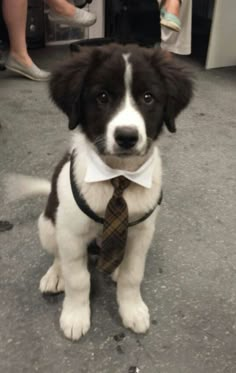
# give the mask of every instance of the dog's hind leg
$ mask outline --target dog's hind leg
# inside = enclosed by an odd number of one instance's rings
[[[38,228],[40,241],[43,248],[50,254],[54,255],[55,257],[58,256],[58,249],[56,239],[55,226],[53,222],[49,219],[42,213],[39,217],[38,222]]]
[[[59,293],[64,291],[64,280],[62,276],[61,266],[59,258],[55,258],[53,263],[46,273],[41,279],[40,283],[39,288],[42,293]]]
[[[39,218],[38,223],[39,235],[41,244],[44,249],[54,256],[54,261],[52,265],[45,274],[42,278],[40,282],[39,288],[42,293],[58,293],[64,291],[64,282],[61,269],[61,266],[56,239],[55,226],[51,220],[45,217],[46,216],[42,213]]]

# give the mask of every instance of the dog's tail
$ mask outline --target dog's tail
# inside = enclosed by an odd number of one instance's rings
[[[50,192],[51,188],[51,184],[48,180],[19,174],[7,174],[4,179],[5,188],[6,196],[7,200],[11,202],[23,199],[29,197],[37,195],[43,195],[48,196]]]

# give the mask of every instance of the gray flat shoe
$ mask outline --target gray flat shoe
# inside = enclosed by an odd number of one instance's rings
[[[19,62],[14,58],[11,56],[9,56],[5,64],[5,67],[9,70],[24,76],[28,78],[29,79],[36,81],[47,81],[51,78],[51,73],[40,69],[33,63],[30,67],[24,65]]]
[[[74,27],[88,27],[93,25],[96,21],[96,15],[85,10],[76,8],[76,13],[72,16],[63,16],[58,14],[51,10],[49,11],[48,16],[49,20],[53,22],[61,24],[65,24]]]

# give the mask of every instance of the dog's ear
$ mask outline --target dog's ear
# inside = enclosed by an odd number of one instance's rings
[[[85,78],[93,62],[94,48],[83,48],[83,50],[78,53],[78,55],[62,65],[53,73],[50,83],[50,93],[53,100],[60,109],[68,116],[69,122],[69,129],[72,130],[79,124],[80,120],[80,99],[83,88]]]
[[[192,75],[188,68],[174,58],[169,52],[165,52],[161,50],[156,50],[153,55],[153,63],[154,67],[158,72],[161,76],[164,82],[166,89],[167,94],[163,120],[167,127],[170,132],[176,132],[175,119],[180,112],[187,106],[190,101],[192,97],[193,91],[193,80]]]

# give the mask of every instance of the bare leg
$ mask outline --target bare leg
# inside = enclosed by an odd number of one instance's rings
[[[27,51],[26,38],[26,29],[27,7],[27,0],[3,0],[3,14],[5,22],[7,26],[10,42],[10,55],[14,57],[18,61],[22,64],[26,66],[31,66],[33,62],[29,55]]]
[[[167,12],[168,12],[177,16],[177,17],[179,16],[180,6],[180,1],[178,0],[165,0],[164,6]]]
[[[28,0],[3,0],[3,14],[4,18],[8,31],[10,42],[10,50],[8,59],[5,65],[7,69],[14,72],[36,81],[47,81],[50,77],[50,73],[47,72],[38,68],[33,62],[27,51],[26,38],[26,30],[27,8]]]

